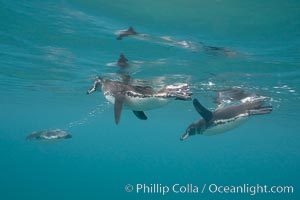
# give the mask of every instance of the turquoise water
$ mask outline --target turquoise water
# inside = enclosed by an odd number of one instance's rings
[[[213,199],[299,199],[300,136],[299,132],[300,68],[300,1],[212,1],[178,0],[173,1],[127,0],[118,2],[74,0],[16,1],[0,0],[0,98],[0,198],[4,200],[23,199]],[[176,101],[160,109],[148,111],[148,121],[139,120],[129,111],[124,109],[120,125],[114,125],[113,106],[108,103],[100,92],[87,96],[86,91],[93,85],[94,77],[100,75],[116,76],[121,71],[113,64],[123,52],[133,64],[125,71],[135,79],[150,81],[153,87],[179,82],[191,84],[194,96],[210,109],[216,108],[212,98],[216,90],[232,87],[241,87],[248,91],[270,97],[268,102],[274,109],[271,114],[254,117],[240,127],[214,137],[195,136],[183,141],[178,140],[189,124],[200,118],[189,101]],[[159,184],[171,186],[177,183],[181,185],[191,184],[199,186],[201,191],[203,184],[233,185],[256,184],[272,186],[294,186],[294,194],[213,194],[207,191],[203,194],[178,194],[170,192],[166,195],[158,194],[129,193],[124,190],[126,184]],[[26,136],[35,131],[60,128],[69,131],[74,138],[55,142],[30,142],[25,140]],[[133,25],[137,32],[150,35],[146,38],[125,38],[121,41],[116,40],[116,32],[125,29]],[[216,51],[206,52],[203,45],[232,49],[232,55]],[[180,41],[190,45],[184,46]]]

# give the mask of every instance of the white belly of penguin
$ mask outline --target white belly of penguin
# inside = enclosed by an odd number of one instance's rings
[[[124,100],[124,108],[132,110],[141,111],[145,111],[155,109],[163,106],[171,102],[172,99],[168,98],[149,97],[142,98],[138,97],[132,97],[126,96]],[[115,99],[114,96],[109,95],[105,95],[105,97],[109,102],[113,104],[115,103]]]
[[[247,121],[247,119],[249,119],[248,115],[244,114],[246,115],[240,115],[234,118],[219,120],[215,121],[214,125],[213,125],[204,131],[203,135],[208,136],[210,136],[223,133],[227,131],[231,130],[239,126],[243,123]]]

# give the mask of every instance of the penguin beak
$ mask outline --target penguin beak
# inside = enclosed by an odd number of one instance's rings
[[[101,89],[102,83],[102,82],[97,76],[97,79],[94,84],[92,88],[88,90],[86,94],[90,94],[94,92],[98,89]]]
[[[92,88],[88,90],[86,94],[90,94],[96,91],[96,87],[92,87]]]
[[[189,132],[188,131],[180,137],[181,142],[182,141],[188,138],[189,136]]]

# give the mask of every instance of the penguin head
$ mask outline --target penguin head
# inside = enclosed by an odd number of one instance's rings
[[[190,136],[198,134],[203,134],[203,132],[204,132],[206,128],[206,124],[204,120],[200,120],[200,121],[195,122],[190,125],[186,130],[186,131],[180,138],[181,141],[186,139]]]
[[[194,123],[190,125],[186,130],[185,134],[183,134],[180,138],[181,141],[187,139],[189,136],[197,134],[196,133],[196,129],[197,129]]]
[[[71,139],[72,137],[72,135],[70,134],[68,134],[62,138],[67,139]]]
[[[99,77],[98,76],[94,83],[93,87],[87,91],[87,94],[90,94],[96,91],[97,90],[101,90],[102,84],[103,82],[101,78]]]

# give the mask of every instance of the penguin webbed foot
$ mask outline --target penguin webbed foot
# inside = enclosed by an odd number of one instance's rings
[[[192,92],[186,91],[178,91],[180,92],[176,91],[175,92],[173,91],[169,92],[168,92],[167,96],[170,97],[176,98],[174,99],[177,100],[183,100],[185,101],[192,100],[191,95],[192,97]]]
[[[133,112],[137,118],[141,119],[142,120],[147,120],[148,119],[146,115],[143,111],[137,111],[133,110]]]
[[[187,96],[181,95],[183,96],[177,96],[176,95],[175,100],[180,100],[187,101],[192,100],[191,96]]]
[[[249,115],[258,115],[267,114],[271,112],[272,112],[273,108],[272,106],[263,106],[265,107],[261,107],[257,109],[253,109],[248,111]]]

